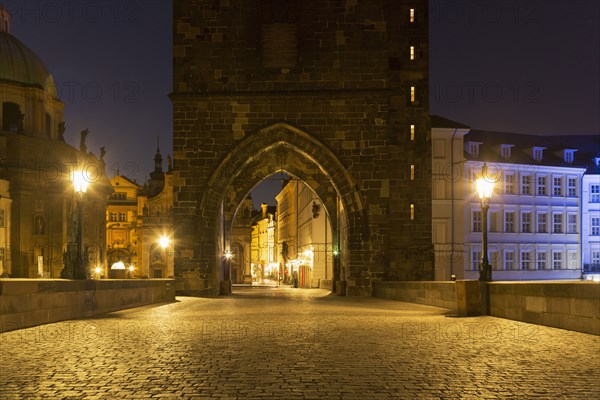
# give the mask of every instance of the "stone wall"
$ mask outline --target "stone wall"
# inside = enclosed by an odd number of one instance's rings
[[[553,327],[600,335],[600,284],[592,282],[497,282],[490,285],[490,313],[494,316]]]
[[[410,282],[395,282],[380,281],[374,282],[373,289],[373,297],[409,302],[457,310],[457,302],[456,291],[454,282],[416,281]]]
[[[489,285],[490,307],[490,315],[497,317],[593,334],[600,335],[600,284],[593,282],[537,282],[494,282]],[[373,297],[410,302],[452,309],[464,316],[481,315],[480,290],[479,281],[466,280],[454,282],[396,282],[380,281],[373,284]]]
[[[135,280],[89,280],[85,281],[63,280],[56,280],[0,279],[0,332],[24,328],[66,320],[86,317],[149,304],[171,301],[175,301],[175,291],[174,280],[170,279]]]

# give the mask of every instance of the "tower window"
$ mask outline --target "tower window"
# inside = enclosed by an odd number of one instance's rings
[[[415,21],[415,9],[413,8],[411,8],[409,12],[409,19],[410,23],[414,23]]]
[[[411,164],[410,169],[410,180],[414,180],[415,178],[415,165],[413,164]]]
[[[413,203],[411,203],[410,206],[410,220],[414,220],[415,216],[415,207]]]
[[[414,46],[410,46],[410,60],[414,60],[415,58],[415,48]]]
[[[411,102],[415,102],[416,97],[415,92],[415,88],[416,87],[412,86],[410,88],[410,100]]]
[[[412,124],[410,126],[410,140],[413,141],[415,140],[415,126],[416,125]]]

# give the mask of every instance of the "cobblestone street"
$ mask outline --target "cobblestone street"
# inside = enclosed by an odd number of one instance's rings
[[[114,399],[128,398],[329,399],[505,399],[587,399],[600,398],[600,337],[490,317],[455,318],[444,309],[379,299],[334,297],[320,290],[237,288],[233,297],[213,299],[180,297],[177,302],[123,311],[85,320],[70,321],[1,334],[0,399],[61,398]]]

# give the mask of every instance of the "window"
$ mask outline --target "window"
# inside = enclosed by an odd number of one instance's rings
[[[481,232],[482,230],[482,212],[478,210],[476,211],[472,211],[472,232]]]
[[[5,211],[4,209],[0,209],[0,227],[5,227]]]
[[[572,150],[565,150],[564,153],[564,161],[569,164],[573,163],[574,159],[574,151]]]
[[[600,234],[600,218],[598,217],[592,217],[591,220],[591,225],[590,234],[593,236],[599,236]]]
[[[537,255],[537,269],[541,270],[546,269],[547,256],[546,251],[540,250],[538,250]]]
[[[415,102],[416,98],[415,88],[416,87],[412,86],[410,88],[410,103]]]
[[[511,155],[511,145],[503,145],[505,144],[501,145],[501,156],[506,160],[510,159]]]
[[[521,269],[526,270],[532,269],[531,268],[531,252],[529,251],[522,251],[521,254]]]
[[[514,232],[515,218],[515,212],[505,212],[505,232],[508,233],[512,233]]]
[[[410,206],[410,220],[414,220],[415,218],[415,205],[411,203]]]
[[[514,252],[512,251],[508,251],[508,250],[504,252],[504,264],[505,270],[511,270],[515,269],[515,265]]]
[[[415,178],[415,168],[414,164],[411,164],[410,169],[410,180],[414,180]]]
[[[538,213],[537,218],[537,232],[540,233],[547,233],[547,214],[545,213]]]
[[[409,11],[409,19],[410,23],[414,23],[415,21],[415,9],[413,8],[412,7]]]
[[[537,195],[542,196],[543,196],[547,195],[547,177],[545,176],[538,176],[537,179]]]
[[[119,213],[119,220],[120,222],[124,222],[127,221],[127,216],[126,212],[123,212]]]
[[[543,148],[535,147],[534,146],[533,153],[533,157],[535,161],[540,162],[542,161],[543,155]]]
[[[531,195],[531,175],[522,175],[521,178],[521,194],[527,195]]]
[[[531,212],[523,212],[521,215],[521,232],[526,233],[530,233],[531,231]]]
[[[410,60],[414,60],[415,58],[415,48],[414,46],[410,46]]]
[[[562,177],[553,177],[553,196],[562,196]]]
[[[558,233],[562,233],[563,231],[562,225],[563,223],[563,215],[561,214],[553,214],[553,233],[557,234]]]
[[[479,250],[473,250],[472,253],[471,262],[471,266],[472,270],[479,270],[479,267],[481,262],[482,256],[482,252]]]
[[[600,266],[600,251],[592,251],[591,260],[592,265],[595,266]]]
[[[113,192],[112,199],[115,200],[126,200],[127,196],[126,197],[126,193],[120,192],[115,192],[114,194]]]
[[[110,215],[110,221],[113,222],[118,221],[118,214],[115,212],[111,212]]]
[[[577,179],[575,178],[569,177],[567,180],[567,196],[570,197],[577,197],[577,193],[576,189],[577,183]]]
[[[592,184],[590,187],[590,202],[594,202],[595,203],[600,202],[600,185],[598,184]]]
[[[568,251],[567,254],[567,268],[570,269],[577,269],[578,267],[577,253],[574,251]]]
[[[573,234],[577,233],[577,215],[575,214],[568,214],[567,223],[567,233],[572,234]]]
[[[479,156],[479,143],[470,143],[469,146],[469,148],[471,156],[475,158]]]
[[[410,140],[413,141],[415,140],[415,126],[416,125],[412,124],[410,126]]]
[[[562,252],[560,251],[553,251],[552,256],[553,254],[553,261],[552,259],[553,265],[553,269],[562,269]]]
[[[515,187],[514,189],[515,183],[515,177],[514,173],[506,173],[505,176],[505,193],[508,194],[514,194],[515,192]]]

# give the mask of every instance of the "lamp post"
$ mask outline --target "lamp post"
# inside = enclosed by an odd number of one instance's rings
[[[491,266],[489,262],[488,255],[487,221],[487,216],[494,184],[487,175],[487,167],[485,163],[484,164],[481,178],[476,180],[476,187],[480,200],[482,211],[482,257],[479,272],[479,280],[483,282],[488,282],[492,281],[492,275]]]
[[[89,183],[88,179],[86,179],[85,172],[81,170],[73,171],[72,182],[76,199],[77,209],[77,222],[76,255],[73,267],[72,274],[73,279],[87,279],[87,260],[84,259],[83,248],[83,197],[87,190]]]
[[[231,259],[233,256],[232,252],[230,250],[226,250],[224,254],[224,255],[226,262],[228,279],[228,283],[227,294],[230,294],[232,291],[231,269]]]

